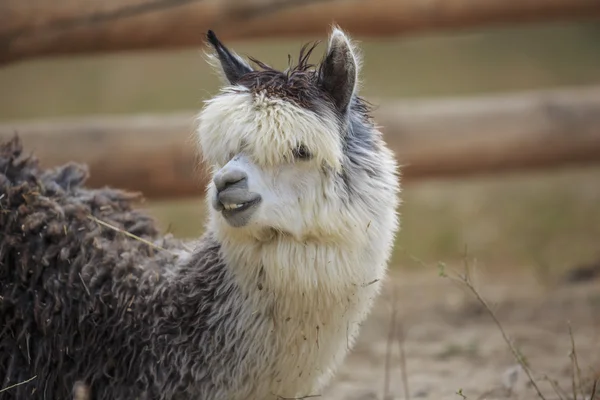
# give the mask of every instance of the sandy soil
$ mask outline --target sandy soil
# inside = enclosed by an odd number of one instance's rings
[[[415,399],[534,399],[538,397],[523,371],[516,362],[495,323],[483,306],[462,284],[439,276],[435,270],[420,273],[396,272],[388,277],[381,296],[371,316],[363,326],[359,341],[330,386],[321,394],[321,398],[332,400],[351,400],[384,399],[386,370],[389,377],[388,399],[406,399],[402,373],[400,350],[403,344],[409,397]],[[546,399],[572,399],[569,320],[572,328],[582,380],[600,376],[600,281],[571,284],[540,285],[533,276],[513,271],[491,274],[480,270],[474,277],[478,290],[495,312],[503,327],[523,356]],[[557,394],[545,376],[557,381],[564,393]],[[389,335],[393,309],[396,313],[397,331]],[[389,353],[390,368],[386,369],[386,357]],[[591,393],[591,381],[586,394]],[[390,354],[387,343],[392,343]]]

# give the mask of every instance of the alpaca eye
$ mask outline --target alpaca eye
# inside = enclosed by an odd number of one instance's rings
[[[296,159],[305,160],[309,160],[312,156],[308,150],[304,145],[300,145],[295,149],[293,150],[293,154]]]

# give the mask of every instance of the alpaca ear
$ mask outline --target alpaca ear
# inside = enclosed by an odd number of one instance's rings
[[[320,85],[332,98],[338,110],[342,113],[346,111],[354,93],[357,85],[359,68],[357,56],[349,39],[340,28],[334,27],[330,37],[326,56],[320,66]]]
[[[209,44],[213,47],[217,54],[208,54],[209,62],[216,68],[227,83],[234,84],[245,74],[253,71],[250,65],[239,56],[225,47],[219,40],[216,35],[212,30],[209,30],[206,36]]]

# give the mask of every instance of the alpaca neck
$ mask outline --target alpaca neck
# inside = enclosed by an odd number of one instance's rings
[[[265,383],[270,381],[268,391],[283,397],[294,397],[312,395],[331,377],[328,371],[334,370],[353,343],[358,332],[359,325],[364,319],[378,291],[384,272],[384,263],[371,264],[369,251],[341,244],[312,242],[300,243],[286,237],[280,237],[268,242],[238,242],[226,237],[221,239],[222,254],[236,281],[236,285],[244,292],[253,313],[259,313],[266,316],[266,325],[256,333],[255,341],[262,344],[264,350],[270,354],[269,364],[265,369]]]
[[[222,238],[221,245],[223,256],[234,277],[237,285],[253,304],[254,309],[273,314],[274,330],[280,335],[279,340],[289,344],[303,338],[307,330],[321,329],[321,334],[326,336],[334,331],[338,334],[343,330],[345,339],[348,321],[360,322],[366,314],[379,290],[381,281],[385,274],[385,258],[380,254],[374,254],[369,246],[360,247],[342,243],[298,242],[286,236],[279,236],[268,242],[239,242]],[[324,325],[328,326],[327,330],[323,330]],[[290,324],[292,317],[296,321]],[[304,332],[300,337],[298,332]]]

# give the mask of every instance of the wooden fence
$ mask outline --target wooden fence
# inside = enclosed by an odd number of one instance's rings
[[[473,98],[386,102],[374,112],[377,123],[381,125],[387,141],[403,165],[402,174],[405,181],[435,177],[453,176],[588,164],[600,162],[600,87],[591,87],[529,92]],[[194,113],[180,113],[169,115],[146,115],[119,117],[112,116],[36,122],[11,123],[0,125],[0,138],[19,133],[26,146],[40,156],[45,166],[60,165],[69,161],[84,162],[90,166],[92,186],[110,185],[141,191],[149,198],[201,195],[206,179],[197,159],[193,135]]]
[[[321,37],[335,21],[351,33],[360,37],[397,35],[444,29],[470,28],[491,25],[600,17],[600,1],[596,0],[87,0],[83,1],[61,0],[0,0],[0,64],[37,57],[97,52],[168,48],[203,45],[203,34],[209,29],[214,29],[222,39],[250,39],[301,35]]]
[[[600,0],[239,0],[89,0],[82,2],[63,0],[0,0],[0,64],[9,64],[39,57],[189,46],[201,46],[206,29],[214,29],[224,39],[252,39],[277,36],[323,36],[334,21],[356,37],[400,35],[430,30],[467,28],[486,25],[589,18],[600,18]],[[415,101],[385,101],[376,112],[375,117],[402,164],[404,180],[578,165],[600,162],[600,86],[499,95],[490,97]],[[191,112],[168,115],[111,116],[48,121],[7,123],[0,126],[1,139],[18,132],[28,148],[34,150],[45,166],[52,166],[71,161],[82,162],[91,166],[91,186],[108,185],[142,191],[148,198],[200,195],[207,179],[197,160],[193,140],[194,116]]]

